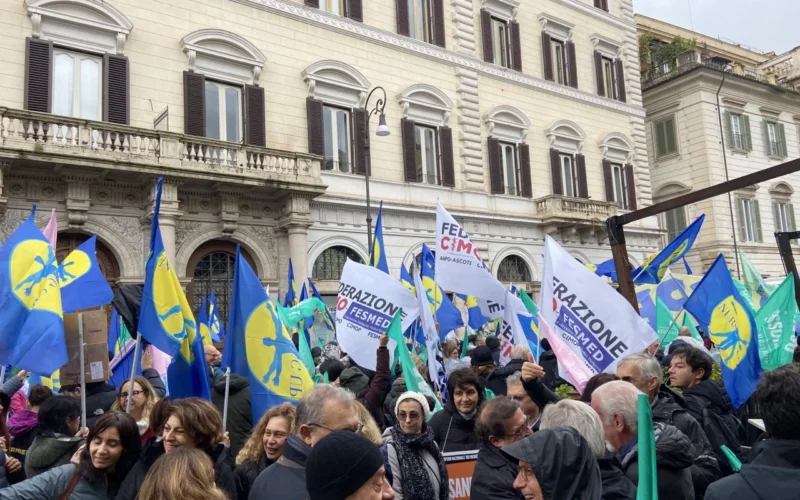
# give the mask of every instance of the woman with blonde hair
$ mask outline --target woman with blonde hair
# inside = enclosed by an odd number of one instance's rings
[[[361,403],[355,400],[355,406],[358,420],[362,427],[359,434],[365,437],[378,446],[381,446],[382,440],[381,431],[376,422],[367,408]]]
[[[129,413],[137,423],[142,444],[146,443],[148,439],[155,437],[156,435],[150,425],[150,421],[149,417],[152,410],[158,402],[159,398],[154,389],[146,377],[138,376],[134,378],[132,395],[129,389],[130,385],[130,380],[121,385],[118,391],[117,397],[110,410],[126,412],[127,402],[131,396],[131,407]]]
[[[253,485],[259,474],[282,456],[284,443],[289,435],[294,432],[295,424],[295,407],[289,403],[284,403],[268,410],[255,427],[236,458],[237,467],[234,471],[238,498],[246,500]]]
[[[227,496],[214,484],[214,465],[207,454],[197,448],[183,447],[172,453],[163,455],[156,460],[145,478],[138,496],[138,500],[228,500]]]

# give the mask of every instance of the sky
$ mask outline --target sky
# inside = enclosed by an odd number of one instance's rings
[[[720,37],[763,52],[775,51],[777,55],[800,45],[800,33],[797,29],[797,24],[800,17],[800,0],[633,0],[635,12],[710,36]]]

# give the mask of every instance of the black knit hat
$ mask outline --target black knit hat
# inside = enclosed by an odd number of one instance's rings
[[[384,464],[383,455],[376,445],[361,435],[348,431],[338,431],[325,436],[313,447],[306,464],[306,487],[311,500],[343,500],[361,488]]]
[[[491,350],[488,346],[477,346],[474,350],[471,359],[471,366],[480,366],[493,365],[494,361]]]

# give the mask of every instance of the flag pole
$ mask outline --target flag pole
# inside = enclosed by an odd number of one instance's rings
[[[6,366],[5,365],[0,368],[0,384],[4,383],[5,379],[6,370]]]
[[[81,429],[88,427],[87,422],[86,388],[85,360],[84,362],[85,355],[84,352],[85,350],[83,324],[83,314],[79,312],[78,317],[79,356],[80,372],[81,406]]]
[[[134,379],[136,375],[136,368],[138,365],[141,352],[141,334],[137,333],[134,349],[133,362],[129,386],[128,397],[126,405],[126,413],[130,413],[131,405],[132,407],[133,387]]]
[[[673,319],[673,320],[659,341],[659,343],[658,347],[661,348],[662,344],[666,337],[669,332],[675,324],[680,315],[684,310],[682,306],[681,308],[677,313]]]
[[[231,374],[230,367],[227,367],[225,374],[226,381],[225,386],[224,400],[223,411],[223,435],[226,431],[227,423],[228,408],[229,400],[229,394],[230,376]]]

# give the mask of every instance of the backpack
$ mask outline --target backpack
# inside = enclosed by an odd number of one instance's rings
[[[740,442],[739,436],[742,424],[734,414],[730,413],[719,413],[709,409],[709,403],[705,402],[703,408],[703,429],[712,447],[719,464],[723,477],[731,474],[735,472],[721,448],[724,444],[741,460],[744,456]]]

